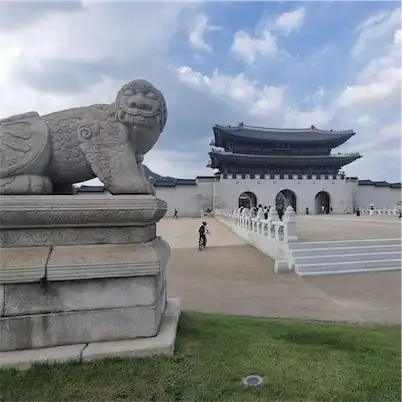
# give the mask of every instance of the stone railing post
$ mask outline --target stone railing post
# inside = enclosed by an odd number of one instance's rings
[[[279,225],[274,225],[274,234],[275,240],[280,241],[280,232],[281,226]]]
[[[238,213],[239,212],[235,213],[234,218],[234,222],[237,227],[239,224],[240,217]]]
[[[254,219],[254,227],[253,231],[259,234],[260,234],[260,227],[261,225],[260,220],[264,218],[264,213],[263,208],[259,207],[257,211],[256,216]]]
[[[263,221],[259,220],[258,219],[257,230],[257,234],[259,235],[263,235],[263,225],[264,225]]]
[[[256,218],[252,218],[251,221],[251,231],[254,232],[256,231],[256,225],[257,221]]]
[[[296,217],[295,212],[292,206],[288,206],[286,209],[284,216],[284,241],[288,242],[291,241],[296,241],[297,239],[296,226]]]
[[[247,212],[247,230],[252,230],[252,220],[253,216],[252,209],[248,209]]]
[[[268,236],[271,237],[271,238],[275,236],[275,234],[272,222],[278,220],[279,220],[278,214],[276,210],[270,210],[268,214],[268,219],[267,217],[268,225]]]

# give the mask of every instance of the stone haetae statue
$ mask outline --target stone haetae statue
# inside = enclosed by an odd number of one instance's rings
[[[71,191],[72,184],[98,177],[112,194],[155,194],[155,190],[145,177],[142,164],[144,154],[154,146],[165,126],[167,118],[167,106],[162,93],[146,80],[135,80],[121,87],[113,104],[100,104],[69,109],[42,116],[34,111],[0,120],[0,194],[42,194],[63,193]]]

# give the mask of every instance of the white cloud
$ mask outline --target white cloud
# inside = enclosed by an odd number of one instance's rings
[[[89,2],[81,12],[48,14],[37,22],[11,31],[0,31],[0,94],[0,109],[3,116],[22,112],[21,107],[43,113],[88,103],[109,102],[113,100],[120,85],[131,79],[149,76],[158,65],[162,65],[170,40],[177,30],[181,11],[195,6],[184,3],[162,4],[155,9],[154,4],[140,3],[124,3],[124,7],[117,7],[110,3],[95,3]],[[79,70],[89,65],[87,69]]]
[[[147,156],[146,163],[150,170],[158,174],[165,176],[184,178],[194,178],[198,175],[210,175],[213,173],[211,169],[206,167],[208,157],[207,152],[203,155],[195,151],[183,153],[183,152],[173,150],[165,151],[167,150],[152,149]],[[205,151],[208,150],[208,143],[205,146]]]
[[[395,32],[394,37],[394,43],[395,45],[399,45],[400,47],[402,40],[402,30],[400,29],[399,29]]]
[[[243,31],[238,31],[235,33],[233,41],[231,47],[231,52],[235,54],[244,59],[247,63],[252,64],[256,61],[258,57],[271,57],[277,54],[278,49],[277,47],[276,40],[273,36],[269,30],[265,30],[260,36],[256,37],[252,37],[247,33]]]
[[[205,41],[205,36],[207,32],[211,32],[221,30],[221,27],[212,25],[208,23],[209,19],[207,15],[203,14],[199,14],[194,18],[193,25],[188,34],[190,43],[195,49],[199,50],[212,51],[212,46]]]
[[[378,120],[376,118],[369,115],[365,115],[358,117],[356,121],[357,124],[362,127],[372,127],[377,124]]]
[[[379,126],[377,136],[373,137],[371,142],[368,142],[364,145],[374,151],[378,150],[382,144],[386,144],[390,142],[394,142],[401,141],[401,128],[399,123],[395,123],[384,126],[380,127]],[[400,152],[400,148],[395,150]]]
[[[377,55],[368,60],[367,64],[357,75],[354,84],[348,86],[334,102],[334,107],[339,115],[346,121],[350,122],[358,131],[358,136],[345,145],[344,149],[348,151],[358,149],[364,157],[347,167],[348,174],[358,175],[375,180],[390,180],[389,176],[398,177],[401,171],[401,48],[397,40],[400,29],[395,28],[378,43],[371,45],[371,52]],[[378,15],[366,21],[363,29],[369,29],[384,21],[389,21],[395,12]]]
[[[401,51],[400,44],[393,40],[392,43],[382,42],[378,49],[381,52],[387,51],[388,53],[375,58],[371,59],[363,70],[357,75],[355,84],[347,86],[337,101],[337,105],[341,107],[347,108],[351,107],[361,109],[373,108],[376,109],[384,104],[384,102],[388,102],[388,107],[395,104],[400,101],[401,83]],[[394,37],[397,37],[400,30],[394,31]]]
[[[243,73],[233,76],[220,74],[218,70],[214,70],[210,77],[194,70],[186,65],[181,67],[172,68],[179,80],[197,89],[208,93],[226,103],[231,102],[233,107],[243,110],[245,118],[257,125],[266,125],[271,126],[276,125],[282,127],[309,127],[312,125],[321,126],[326,126],[331,120],[333,116],[332,112],[316,106],[313,110],[307,111],[300,110],[297,106],[291,106],[293,100],[285,98],[286,91],[286,87],[282,86],[278,87],[266,85],[259,85],[258,81],[247,79]]]
[[[284,88],[271,86],[264,86],[261,91],[256,90],[256,95],[255,100],[251,107],[250,114],[257,116],[261,116],[270,112],[278,110],[283,104],[284,98]]]
[[[383,76],[379,75],[376,81],[362,85],[357,85],[347,86],[341,95],[338,101],[339,106],[344,107],[354,107],[365,108],[378,105],[379,103],[384,102],[400,92],[401,78],[399,69],[391,69],[387,71],[383,71]]]
[[[401,167],[401,131],[400,122],[387,125],[376,124],[359,133],[365,139],[354,146],[364,156],[362,158],[347,167],[346,172],[351,175],[356,176],[362,179],[380,180],[397,181],[390,179],[391,173],[395,178],[399,175]],[[384,172],[389,172],[385,177]],[[345,150],[352,150],[352,148],[348,149]]]
[[[328,124],[333,120],[334,116],[334,112],[329,109],[326,109],[322,107],[317,107],[312,110],[307,111],[303,111],[296,108],[288,108],[284,117],[285,121],[284,126],[287,127],[296,127],[300,128],[311,127],[311,125],[321,128],[328,128]]]
[[[398,27],[400,27],[401,21],[401,9],[399,8],[389,13],[380,13],[370,17],[355,29],[360,33],[356,42],[351,51],[352,56],[356,57],[361,55],[367,48],[372,46],[382,40],[387,34],[393,34]]]
[[[324,100],[327,96],[327,93],[324,86],[322,85],[317,88],[317,89],[314,93],[310,94],[308,94],[305,98],[305,102],[313,105],[313,107],[319,106],[323,104]]]
[[[262,19],[257,27],[257,34],[253,36],[241,29],[235,33],[231,47],[231,52],[244,60],[251,65],[255,63],[258,58],[271,58],[280,55],[286,55],[285,51],[279,52],[276,37],[271,33],[273,31],[287,35],[301,27],[304,22],[306,13],[304,8],[299,8],[292,11],[281,14],[275,17],[273,21],[271,17]]]
[[[295,30],[299,28],[303,25],[305,19],[306,13],[305,8],[299,8],[292,11],[281,14],[276,18],[274,26],[277,30],[281,31],[288,35]]]
[[[86,2],[82,11],[74,13],[53,13],[41,19],[36,23],[22,27],[17,30],[2,32],[2,41],[12,41],[21,47],[25,57],[38,59],[52,57],[64,59],[82,59],[89,60],[105,56],[121,58],[127,56],[123,52],[122,44],[126,46],[125,52],[129,53],[131,57],[143,57],[151,53],[156,53],[168,50],[168,43],[177,30],[178,16],[188,5],[178,3],[162,4],[156,8],[146,2],[133,5],[128,3],[119,8],[111,3]],[[149,29],[150,25],[154,29]]]
[[[179,80],[195,88],[206,91],[214,95],[219,96],[223,99],[229,97],[233,100],[247,103],[253,100],[256,95],[256,81],[250,81],[245,78],[244,74],[241,73],[235,76],[221,75],[218,70],[214,70],[210,77],[199,72],[195,71],[190,67],[186,66],[176,67],[172,67],[172,70],[176,73]]]
[[[258,114],[262,112],[267,112],[278,109],[282,103],[283,95],[283,88],[265,86],[259,90],[257,81],[248,80],[243,73],[233,76],[220,74],[218,70],[214,70],[211,76],[204,75],[187,66],[183,66],[173,69],[180,81],[184,82],[196,88],[207,92],[218,97],[223,101],[230,100],[243,105],[247,107],[249,112],[253,114]]]

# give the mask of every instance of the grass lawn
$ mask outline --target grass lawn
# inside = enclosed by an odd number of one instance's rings
[[[144,401],[365,401],[401,401],[401,327],[371,327],[352,325],[340,325],[281,320],[273,320],[190,313],[184,313],[181,318],[175,357],[165,358],[126,360],[114,359],[85,363],[72,363],[56,365],[43,365],[21,372],[10,370],[0,371],[0,401],[106,401],[121,400]],[[257,374],[264,378],[264,385],[258,388],[247,388],[242,385],[241,379],[248,374]]]

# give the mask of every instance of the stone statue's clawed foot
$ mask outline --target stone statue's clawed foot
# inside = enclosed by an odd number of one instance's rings
[[[24,195],[47,194],[52,194],[52,184],[50,180],[46,177],[37,175],[19,175],[5,178],[0,178],[0,194],[13,195]]]
[[[155,187],[151,184],[150,183],[151,187],[151,193],[149,193],[153,195],[156,196],[156,192]]]
[[[149,182],[144,178],[140,175],[136,175],[138,176],[133,180],[130,176],[124,177],[120,177],[111,184],[105,185],[109,192],[113,194],[127,194],[150,195],[155,195],[155,189],[150,182]]]
[[[149,181],[145,179],[146,193],[147,194],[156,195],[156,192],[154,187]]]

